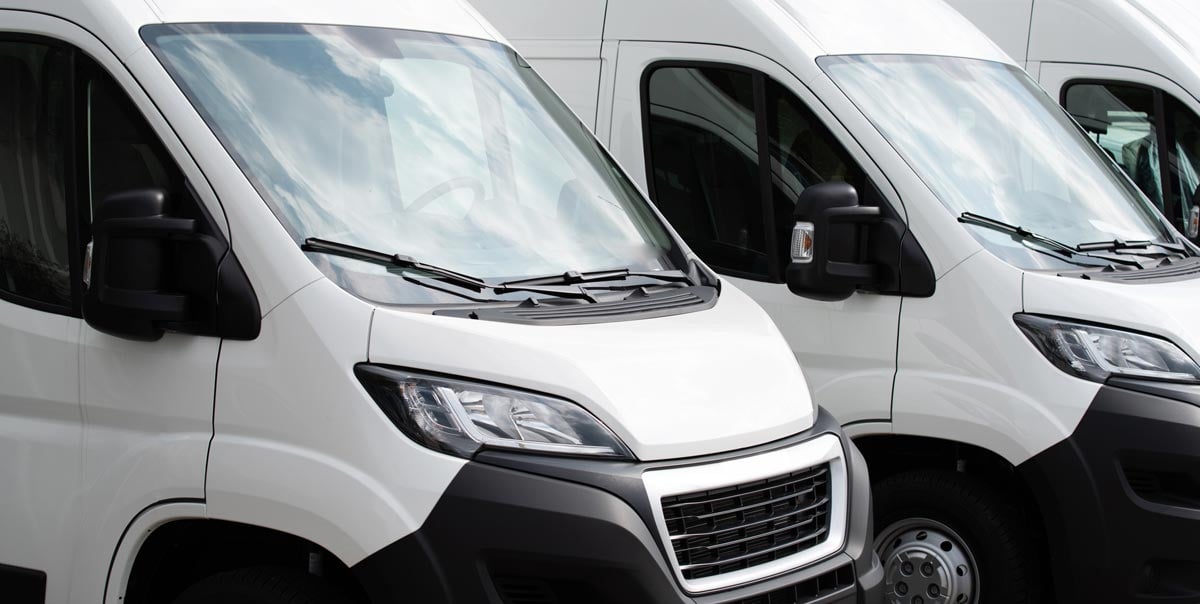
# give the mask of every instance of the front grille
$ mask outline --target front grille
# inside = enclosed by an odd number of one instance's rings
[[[855,582],[855,574],[852,566],[848,565],[784,588],[726,603],[724,604],[807,604],[818,600],[854,586]]]
[[[828,536],[831,505],[830,464],[826,463],[815,467],[762,480],[699,492],[663,497],[661,501],[663,515],[670,541],[682,576],[689,581],[739,571],[791,556],[821,543]]]

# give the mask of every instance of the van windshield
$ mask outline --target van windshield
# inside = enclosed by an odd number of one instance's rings
[[[913,168],[947,208],[957,216],[969,213],[1009,223],[1072,246],[1087,243],[1122,241],[1175,242],[1173,235],[1157,211],[1056,103],[1019,68],[990,61],[946,57],[883,55],[824,57],[820,65]],[[967,226],[980,241],[998,256],[1022,268],[1061,268],[1061,256],[1046,253],[1044,248],[991,229]]]
[[[516,53],[497,43],[455,36],[375,28],[278,24],[150,25],[142,32],[155,53],[298,244],[314,237],[406,257],[481,279],[498,282],[576,271],[682,271],[677,245],[649,205],[580,122]],[[400,271],[342,257],[313,254],[309,257],[336,281],[364,297],[385,303],[416,304],[463,302],[450,284],[427,287],[430,275],[399,275]]]

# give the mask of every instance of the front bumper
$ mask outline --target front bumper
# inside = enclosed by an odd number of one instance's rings
[[[1021,466],[1043,512],[1051,555],[1051,568],[1060,602],[1193,603],[1200,601],[1200,461],[1200,388],[1114,380],[1102,388],[1073,435]]]
[[[822,412],[812,430],[784,441],[738,453],[675,462],[638,464],[490,452],[483,452],[461,470],[420,530],[371,556],[353,568],[374,602],[534,604],[619,604],[654,603],[741,604],[872,604],[878,601],[882,571],[870,545],[872,532],[868,477],[864,459],[844,437],[849,495],[846,544],[841,551],[805,567],[749,584],[703,595],[688,595],[681,588],[654,527],[653,510],[641,477],[647,471],[679,466],[694,466],[745,457],[795,446],[825,434],[842,435],[834,419]]]

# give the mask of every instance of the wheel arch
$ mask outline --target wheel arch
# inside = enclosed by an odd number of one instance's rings
[[[204,503],[197,501],[170,501],[148,508],[130,523],[112,559],[104,602],[126,604],[144,604],[170,601],[190,585],[208,576],[225,571],[258,566],[283,566],[316,575],[327,581],[353,602],[367,602],[365,592],[346,564],[320,545],[301,537],[269,528],[209,518]]]
[[[1038,487],[1027,473],[997,453],[976,445],[953,440],[900,434],[869,433],[857,436],[853,439],[867,461],[873,484],[877,484],[890,477],[904,472],[920,470],[941,470],[967,474],[982,479],[1010,496],[1023,514],[1028,526],[1035,531],[1033,537],[1036,548],[1050,556],[1051,544],[1047,536],[1047,522],[1052,516],[1046,508],[1050,501],[1038,495]],[[1042,587],[1047,594],[1052,586],[1048,584]]]

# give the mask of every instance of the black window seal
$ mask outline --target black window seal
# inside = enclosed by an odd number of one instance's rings
[[[65,214],[68,220],[67,229],[68,268],[70,283],[70,301],[65,304],[44,301],[31,298],[0,288],[0,299],[33,310],[74,318],[82,318],[82,267],[83,261],[78,219],[79,211],[79,189],[77,180],[80,125],[77,121],[77,58],[81,51],[69,42],[39,34],[19,32],[0,32],[0,42],[34,44],[50,48],[67,50],[70,54],[66,95],[68,137],[64,170]]]

